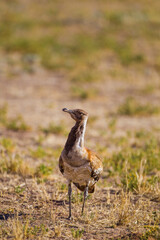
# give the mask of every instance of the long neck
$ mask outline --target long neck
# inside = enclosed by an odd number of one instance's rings
[[[78,148],[83,148],[84,146],[84,138],[86,127],[87,119],[84,120],[79,122],[76,122],[76,123],[72,129],[71,130],[68,136],[68,138],[65,145],[65,148],[67,155],[72,148],[80,149]]]

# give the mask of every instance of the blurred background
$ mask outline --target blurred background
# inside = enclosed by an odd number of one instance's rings
[[[1,110],[5,111],[12,117],[16,117],[18,124],[22,123],[24,118],[33,129],[40,125],[45,125],[52,121],[59,125],[66,116],[61,111],[61,107],[76,108],[83,108],[90,113],[94,125],[106,130],[107,122],[117,121],[119,129],[125,130],[155,125],[159,127],[157,120],[160,109],[160,80],[159,76],[160,70],[160,0],[141,0],[137,1],[129,0],[120,1],[116,0],[112,1],[106,0],[93,1],[87,0],[78,1],[52,0],[12,0],[0,1],[0,98]]]

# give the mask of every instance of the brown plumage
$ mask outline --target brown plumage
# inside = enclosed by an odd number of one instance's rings
[[[64,177],[68,180],[68,184],[69,206],[69,220],[71,217],[71,191],[72,193],[71,182],[80,190],[84,192],[84,199],[82,209],[82,213],[83,213],[85,201],[89,193],[93,193],[94,191],[96,182],[98,181],[103,170],[102,162],[100,158],[96,154],[90,150],[84,147],[84,137],[88,115],[84,110],[78,109],[71,110],[64,108],[63,111],[69,113],[76,122],[74,126],[71,130],[68,136],[66,143],[59,159],[59,168]]]

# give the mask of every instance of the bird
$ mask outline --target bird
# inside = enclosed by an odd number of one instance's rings
[[[93,193],[95,189],[95,184],[99,179],[102,173],[103,169],[102,160],[97,156],[98,155],[84,146],[84,139],[88,117],[88,113],[81,109],[71,109],[63,108],[62,111],[69,114],[75,121],[75,125],[71,129],[64,147],[60,155],[59,160],[59,167],[60,171],[67,180],[68,182],[68,186],[69,208],[69,215],[68,219],[71,220],[72,216],[71,209],[72,183],[80,190],[85,193],[84,194],[82,209],[82,216],[84,211],[85,202],[88,196],[88,193]]]

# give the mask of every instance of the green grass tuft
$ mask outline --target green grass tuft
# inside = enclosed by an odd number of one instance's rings
[[[65,135],[66,133],[66,128],[63,122],[60,123],[62,124],[55,124],[54,122],[50,122],[47,127],[42,127],[40,128],[42,132],[44,132],[46,134],[53,134],[62,135],[60,134]]]
[[[6,123],[6,127],[8,130],[19,131],[30,131],[31,129],[31,128],[25,121],[21,115],[18,116],[12,119],[8,120],[7,125]]]
[[[151,105],[152,104],[143,104],[143,105],[137,102],[134,98],[130,97],[126,99],[124,103],[119,106],[118,110],[118,114],[122,115],[133,116],[148,116],[160,113],[160,107]]]
[[[46,164],[41,164],[36,168],[35,175],[35,176],[40,177],[45,177],[49,175],[53,172],[53,168],[49,166],[44,165]]]
[[[47,156],[47,152],[41,147],[40,146],[35,150],[30,150],[31,154],[32,157],[35,158],[41,158],[42,159]]]
[[[8,105],[7,104],[3,104],[5,105],[0,106],[0,124],[5,125],[7,120],[8,109]]]
[[[91,88],[85,89],[81,87],[75,86],[74,85],[71,89],[71,94],[74,98],[78,98],[84,100],[88,99],[89,98],[95,98],[98,94],[97,90],[94,88],[95,89]]]
[[[16,144],[9,138],[2,138],[1,140],[0,138],[0,143],[4,148],[6,152],[11,153],[15,150],[16,146]]]

